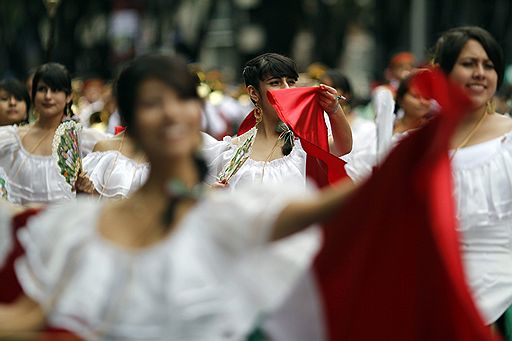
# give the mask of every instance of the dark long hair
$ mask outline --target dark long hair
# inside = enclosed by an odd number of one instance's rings
[[[63,91],[68,96],[72,94],[72,85],[70,73],[64,65],[57,63],[46,63],[37,68],[34,75],[32,83],[32,89],[31,93],[33,102],[37,92],[39,82],[42,81],[53,91]],[[73,103],[71,101],[66,105],[64,115],[68,118],[78,120],[71,108]]]
[[[246,64],[243,70],[243,77],[246,86],[254,86],[259,92],[260,90],[259,82],[264,80],[269,77],[279,77],[277,78],[289,77],[297,80],[299,77],[297,70],[296,63],[291,59],[285,56],[275,53],[265,53],[254,58]],[[293,147],[293,139],[285,139],[282,150],[283,155],[289,155]],[[276,131],[280,133],[284,132],[282,123],[276,127]]]
[[[494,65],[498,78],[497,89],[501,86],[504,75],[504,63],[503,52],[501,47],[490,33],[482,28],[475,26],[465,26],[451,29],[442,34],[435,45],[433,53],[433,62],[439,65],[442,70],[448,74],[451,72],[462,50],[467,42],[472,39],[480,43]]]
[[[243,70],[243,77],[246,86],[253,86],[259,90],[259,81],[262,81],[270,76],[279,78],[288,77],[293,78],[297,80],[299,76],[297,70],[295,62],[291,59],[285,56],[275,53],[265,53],[254,58],[246,64]]]
[[[185,99],[193,99],[201,101],[197,92],[198,78],[189,68],[184,59],[178,56],[174,56],[163,54],[148,54],[137,58],[129,63],[120,73],[115,83],[114,90],[118,105],[119,113],[126,128],[127,133],[137,141],[141,132],[137,131],[135,123],[136,106],[138,97],[138,92],[141,85],[145,80],[152,79],[156,79],[162,82],[175,91],[180,98]],[[169,200],[162,219],[167,228],[174,217],[175,209],[179,202],[190,197],[185,193],[169,193]],[[195,154],[194,159],[200,183],[204,181],[208,172],[206,163],[201,155]]]

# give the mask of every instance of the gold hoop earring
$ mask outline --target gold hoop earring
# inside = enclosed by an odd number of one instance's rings
[[[263,115],[262,110],[258,103],[256,103],[255,106],[254,115],[256,122],[256,124],[260,123],[262,121],[262,117]]]
[[[486,110],[487,114],[493,114],[496,110],[496,104],[494,100],[495,99],[490,99],[490,100],[486,102]]]

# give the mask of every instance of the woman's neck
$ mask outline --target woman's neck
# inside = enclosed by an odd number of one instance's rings
[[[59,115],[54,117],[48,118],[43,118],[39,117],[34,123],[35,126],[41,129],[46,130],[54,130],[59,126],[62,121],[62,115]]]
[[[477,122],[481,120],[482,116],[486,114],[487,109],[487,105],[482,107],[474,110],[466,115],[465,116],[459,125],[458,130],[465,130],[469,128],[472,128]]]
[[[186,187],[191,188],[199,183],[199,174],[195,162],[192,157],[182,158],[183,159],[160,161],[162,159],[154,160],[150,160],[151,164],[151,168],[149,178],[143,190],[156,193],[160,192],[163,195],[167,196],[166,188],[170,180],[177,180],[183,183]]]
[[[267,115],[266,117],[265,114],[263,120],[259,123],[257,127],[258,129],[258,135],[266,139],[276,138],[280,135],[276,132],[276,127],[279,121],[280,120],[276,117],[277,118],[271,118]]]
[[[124,133],[119,134],[115,137],[116,141],[117,149],[121,154],[131,159],[136,161],[138,163],[145,162],[146,158],[143,152],[136,146],[131,138],[127,135],[120,135]]]
[[[399,125],[395,125],[395,132],[403,132],[420,127],[422,124],[422,118],[416,118],[405,115],[397,122],[398,124]]]

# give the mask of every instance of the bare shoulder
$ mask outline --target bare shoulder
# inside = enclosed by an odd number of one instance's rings
[[[511,116],[494,113],[496,114],[490,115],[489,126],[489,128],[493,131],[499,136],[507,133],[512,131],[512,120]]]
[[[16,128],[19,134],[23,135],[27,133],[30,129],[30,126],[28,125],[22,125],[24,126],[19,126]]]
[[[117,150],[119,149],[120,141],[117,137],[114,137],[114,138],[103,140],[98,141],[95,145],[93,149],[94,152],[101,152],[113,150]]]

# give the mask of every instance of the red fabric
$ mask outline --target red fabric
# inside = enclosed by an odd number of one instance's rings
[[[280,119],[289,126],[296,136],[300,138],[303,147],[307,154],[306,170],[307,176],[313,179],[319,187],[334,183],[339,180],[347,177],[344,166],[346,164],[340,159],[329,152],[329,148],[327,136],[327,128],[325,124],[324,112],[318,101],[318,87],[301,87],[295,88],[270,91],[267,94],[270,102],[276,110]],[[244,133],[253,127],[256,123],[254,117],[253,112],[251,112],[242,123],[239,129],[239,135]]]
[[[325,242],[313,266],[324,307],[328,340],[392,340],[396,341],[423,340],[493,340],[490,329],[483,325],[465,282],[458,241],[450,164],[447,152],[451,135],[464,113],[470,106],[469,100],[460,89],[449,83],[438,71],[419,74],[413,81],[423,96],[435,98],[441,107],[441,113],[422,129],[412,134],[396,147],[384,163],[325,227]]]
[[[239,127],[237,135],[241,135],[245,133],[250,130],[250,129],[256,125],[256,121],[254,115],[255,110],[254,110],[250,112],[242,122]]]
[[[68,331],[64,329],[50,327],[46,327],[38,336],[37,341],[83,341],[83,339]]]
[[[117,135],[126,130],[126,127],[124,126],[115,126],[114,131],[114,135]]]
[[[11,303],[23,292],[16,276],[14,265],[16,259],[20,256],[24,254],[24,251],[16,236],[19,229],[25,226],[29,218],[40,212],[40,209],[28,209],[14,216],[12,222],[12,231],[11,229],[13,243],[14,243],[13,247],[5,261],[4,265],[0,270],[0,282],[1,286],[0,295],[0,303]]]
[[[298,136],[316,145],[320,148],[328,152],[329,148],[327,134],[327,130],[323,113],[324,112],[317,98],[319,89],[318,87],[300,87],[270,91],[267,93],[269,101],[276,110],[280,119],[288,125],[294,132]]]

